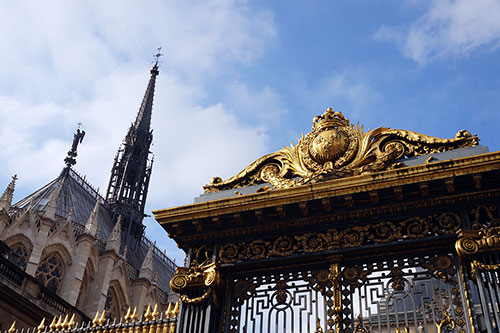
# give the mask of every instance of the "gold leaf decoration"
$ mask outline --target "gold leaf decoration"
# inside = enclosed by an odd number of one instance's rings
[[[453,149],[468,147],[477,145],[479,141],[478,137],[465,130],[459,131],[454,139],[443,139],[429,136],[410,131],[381,127],[364,132],[363,126],[351,124],[349,120],[340,112],[336,112],[329,108],[320,116],[316,116],[313,120],[312,131],[301,137],[296,145],[292,145],[258,159],[236,175],[224,181],[219,177],[213,177],[210,183],[204,186],[205,192],[210,193],[264,183],[269,183],[275,188],[287,188],[303,184],[314,183],[321,180],[332,179],[381,171],[397,167],[395,163],[398,159],[441,152]]]

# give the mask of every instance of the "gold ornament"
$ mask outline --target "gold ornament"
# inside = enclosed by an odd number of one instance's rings
[[[219,177],[213,177],[210,183],[204,186],[205,192],[210,193],[263,183],[269,183],[275,188],[286,188],[308,183],[312,183],[323,180],[376,172],[397,167],[395,161],[401,158],[430,154],[460,148],[478,145],[479,140],[476,135],[472,136],[467,130],[460,130],[453,139],[443,139],[429,136],[410,131],[381,127],[364,132],[363,126],[351,124],[349,120],[340,112],[336,112],[329,108],[321,115],[314,118],[312,131],[301,138],[296,145],[292,145],[258,159],[236,175],[224,181]]]

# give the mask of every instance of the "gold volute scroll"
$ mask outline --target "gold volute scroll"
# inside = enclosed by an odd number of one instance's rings
[[[297,144],[259,158],[238,174],[225,181],[218,177],[213,177],[210,183],[204,187],[206,193],[215,192],[264,183],[269,183],[275,188],[286,188],[327,179],[331,179],[375,172],[389,169],[399,166],[393,163],[404,157],[410,157],[435,153],[454,149],[474,146],[479,143],[479,138],[465,130],[459,131],[454,139],[443,139],[429,136],[410,131],[381,127],[364,132],[363,126],[351,124],[349,120],[340,112],[336,112],[329,108],[320,116],[314,117],[312,131],[301,138]]]
[[[456,250],[460,257],[468,257],[476,255],[478,253],[500,251],[500,227],[495,228],[487,228],[480,230],[464,230],[459,233],[458,238],[455,244]]]
[[[195,251],[194,257],[191,263],[190,267],[180,267],[176,268],[176,272],[170,282],[170,286],[173,291],[180,294],[180,299],[185,303],[200,303],[205,301],[212,295],[214,295],[214,303],[216,303],[214,292],[214,288],[218,286],[220,279],[218,269],[218,265],[210,259],[208,252],[211,250],[206,246],[204,246]],[[200,290],[202,290],[202,294],[195,297],[191,295],[194,290],[196,294]]]

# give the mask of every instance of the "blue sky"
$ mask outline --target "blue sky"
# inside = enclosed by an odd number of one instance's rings
[[[0,7],[0,32],[2,47],[0,56],[0,186],[6,186],[13,174],[19,176],[15,196],[17,201],[56,177],[61,169],[77,123],[82,122],[87,135],[79,149],[77,170],[97,187],[106,188],[113,157],[139,107],[148,79],[152,56],[159,45],[165,52],[158,80],[153,118],[155,159],[147,209],[151,210],[191,203],[212,176],[230,177],[261,155],[280,149],[310,130],[313,118],[330,106],[368,128],[383,126],[406,129],[440,137],[453,137],[458,130],[465,129],[478,134],[482,144],[499,151],[500,95],[500,0],[452,0],[252,1],[100,1],[72,2],[51,0],[44,2],[33,1],[1,2]],[[183,256],[153,219],[148,219],[146,233],[179,262]]]

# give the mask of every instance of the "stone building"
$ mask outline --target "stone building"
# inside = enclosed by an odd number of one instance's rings
[[[12,203],[16,175],[0,197],[0,239],[4,245],[0,275],[0,330],[16,319],[19,327],[30,326],[46,317],[69,312],[78,313],[80,319],[93,316],[97,310],[107,309],[108,316],[119,318],[124,315],[128,307],[136,307],[141,314],[146,304],[158,303],[160,307],[168,302],[170,297],[169,282],[175,271],[176,265],[158,247],[144,236],[144,227],[142,223],[153,159],[149,150],[152,140],[151,119],[156,78],[159,73],[157,61],[151,71],[150,79],[136,119],[131,125],[113,163],[108,189],[105,197],[101,196],[87,181],[74,170],[78,144],[82,142],[85,133],[79,129],[75,135],[72,147],[65,160],[66,165],[59,176],[17,203]]]

